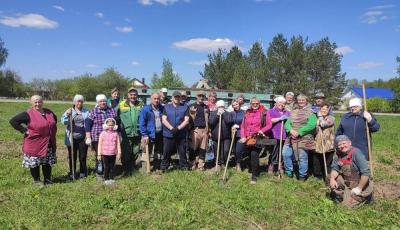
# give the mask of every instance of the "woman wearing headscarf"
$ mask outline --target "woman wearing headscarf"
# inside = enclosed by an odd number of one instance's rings
[[[239,173],[242,170],[241,165],[244,151],[244,147],[245,147],[243,143],[240,143],[240,128],[242,121],[244,117],[245,111],[241,109],[239,102],[237,100],[233,101],[232,106],[233,111],[231,113],[232,119],[233,121],[232,132],[236,132],[235,136],[234,145],[236,165],[236,169]]]
[[[87,176],[87,151],[88,147],[85,143],[85,120],[88,119],[89,111],[88,109],[84,107],[84,97],[81,95],[75,95],[73,99],[73,106],[65,111],[61,118],[61,124],[67,125],[65,133],[65,138],[64,142],[67,147],[68,151],[69,161],[69,176],[75,175],[77,178],[76,169],[77,153],[79,150],[79,165],[80,163],[79,172],[80,172],[79,177],[82,178]],[[73,151],[71,148],[71,140],[73,140]],[[72,120],[72,130],[73,132],[71,136],[71,118]],[[74,162],[71,162],[73,158]]]
[[[116,120],[116,111],[107,105],[107,99],[104,94],[100,94],[96,96],[96,100],[97,104],[96,107],[89,112],[88,117],[85,121],[86,143],[87,145],[91,145],[94,150],[96,154],[96,159],[98,153],[98,145],[99,137],[103,129],[103,124],[107,118],[112,118]],[[96,160],[96,170],[98,174],[102,174],[104,167],[102,160],[98,161]]]
[[[57,119],[56,115],[50,110],[43,107],[43,102],[42,97],[38,95],[33,95],[30,100],[31,106],[28,110],[13,117],[10,122],[13,128],[24,134],[23,145],[23,160],[22,164],[24,168],[29,168],[35,184],[40,186],[50,184],[52,184],[51,177],[52,166],[56,164],[56,138],[57,126],[56,128]],[[40,179],[40,167],[41,165],[44,178],[43,185]]]

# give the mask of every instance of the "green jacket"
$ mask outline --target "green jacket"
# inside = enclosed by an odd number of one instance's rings
[[[308,118],[307,123],[303,126],[299,127],[297,131],[299,135],[300,136],[304,136],[308,134],[313,134],[316,126],[317,118],[315,114],[313,112]],[[289,118],[285,124],[285,126],[286,132],[290,132],[290,131],[292,128],[292,122],[290,118]]]
[[[139,119],[140,111],[143,107],[144,105],[142,101],[136,101],[135,105],[134,106],[130,106],[128,100],[124,100],[119,103],[117,110],[117,112],[121,125],[121,132],[128,137],[135,137],[140,135],[139,130]]]

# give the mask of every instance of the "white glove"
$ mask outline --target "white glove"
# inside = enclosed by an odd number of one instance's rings
[[[68,109],[67,109],[65,113],[66,113],[66,116],[70,116],[72,113],[72,109],[70,108]]]
[[[85,143],[86,145],[90,146],[92,141],[91,138],[86,138]]]
[[[372,119],[372,117],[370,113],[366,111],[364,111],[363,114],[364,118],[368,121],[366,122],[370,122]]]
[[[221,115],[226,111],[222,108],[218,108],[217,113],[217,115]]]
[[[356,195],[360,195],[361,193],[361,189],[358,187],[356,187],[352,189],[351,192],[352,194]]]
[[[240,128],[239,125],[236,124],[232,126],[232,129],[239,129]]]

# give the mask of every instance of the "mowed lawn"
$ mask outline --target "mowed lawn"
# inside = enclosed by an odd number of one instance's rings
[[[66,152],[63,142],[65,126],[58,124],[58,163],[53,169],[53,178],[61,182],[49,187],[39,188],[33,185],[29,170],[21,168],[21,145],[22,135],[11,128],[8,122],[12,116],[27,109],[29,103],[0,103],[0,229],[177,229],[334,229],[396,229],[400,228],[400,201],[377,197],[373,204],[364,206],[356,210],[351,210],[337,205],[327,198],[324,183],[311,178],[304,183],[288,178],[279,179],[262,173],[256,186],[249,185],[249,176],[247,172],[238,173],[230,168],[228,182],[223,187],[219,182],[222,173],[216,174],[209,172],[183,172],[174,170],[163,175],[152,175],[148,176],[136,171],[132,177],[118,179],[114,186],[107,187],[100,183],[94,175],[72,183],[65,183],[62,179],[68,172]],[[400,141],[399,137],[400,117],[378,116],[382,129],[373,136],[373,150],[375,165],[375,183],[391,181],[400,182]],[[60,117],[63,111],[67,108],[67,104],[44,104]],[[94,167],[94,153],[89,151],[89,166]]]

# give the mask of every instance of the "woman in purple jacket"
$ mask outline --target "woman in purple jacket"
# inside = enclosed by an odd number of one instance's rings
[[[282,125],[287,119],[290,115],[290,112],[286,110],[285,105],[286,101],[284,97],[280,96],[278,96],[278,97],[274,99],[275,103],[275,106],[271,109],[268,112],[272,122],[272,128],[270,131],[269,136],[277,140],[277,141],[269,160],[270,163],[268,167],[268,174],[272,174],[277,171],[283,168],[280,165],[278,170],[278,165],[279,146],[281,138],[281,133]],[[283,144],[286,139],[286,134],[285,130],[283,130],[282,136],[282,140]]]
[[[29,168],[35,184],[39,186],[43,185],[40,179],[40,166],[42,166],[42,170],[44,177],[44,185],[52,184],[51,179],[51,168],[56,162],[56,138],[57,126],[56,128],[57,120],[56,115],[50,110],[43,107],[43,102],[42,97],[38,95],[33,95],[30,100],[32,107],[26,111],[15,116],[9,121],[13,128],[24,134],[23,147],[23,160],[22,164],[24,168]]]

